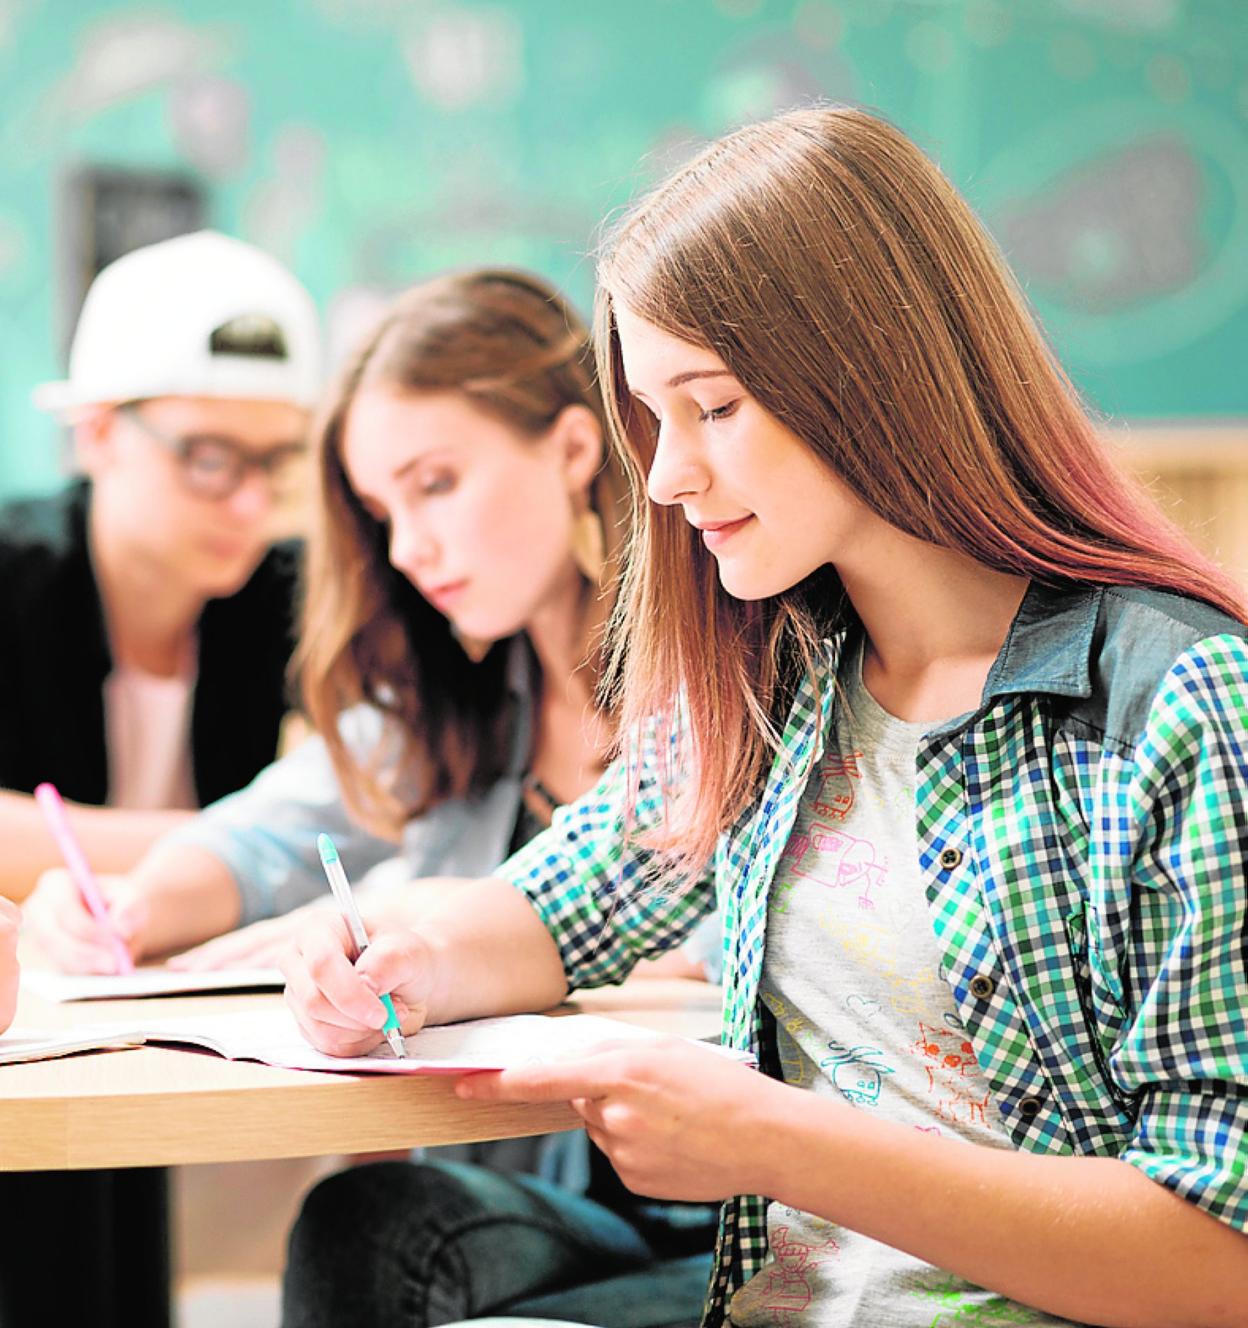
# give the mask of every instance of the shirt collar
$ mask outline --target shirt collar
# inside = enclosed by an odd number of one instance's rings
[[[985,704],[996,696],[1027,691],[1038,691],[1074,697],[1088,697],[1091,693],[1090,659],[1092,643],[1105,589],[1098,585],[1051,587],[1032,581],[1028,586],[999,653],[986,678],[983,699]],[[834,675],[844,654],[853,648],[860,626],[856,625],[824,641],[825,660],[829,672]]]
[[[985,705],[996,696],[1022,692],[1043,692],[1070,697],[1087,698],[1093,692],[1090,671],[1091,648],[1105,588],[1085,585],[1043,586],[1033,580],[1028,587],[999,654],[988,674],[983,695]]]

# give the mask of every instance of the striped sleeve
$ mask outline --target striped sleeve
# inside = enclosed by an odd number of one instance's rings
[[[624,757],[612,763],[597,786],[580,800],[556,811],[552,825],[509,858],[496,873],[525,894],[559,946],[571,989],[621,983],[638,961],[656,956],[679,945],[714,906],[714,890],[709,878],[679,885],[664,881],[655,868],[652,855],[636,841],[661,823],[664,801],[658,774],[656,737],[652,728],[640,745],[641,776],[637,780]]]

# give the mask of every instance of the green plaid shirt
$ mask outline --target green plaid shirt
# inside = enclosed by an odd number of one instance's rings
[[[1030,587],[988,678],[979,710],[930,730],[917,754],[916,847],[945,977],[1015,1146],[1034,1152],[1118,1157],[1237,1229],[1248,1230],[1248,629],[1209,607],[1171,594],[1116,588],[1047,589]],[[770,884],[833,714],[840,638],[794,699],[779,751],[757,802],[720,838],[711,873],[684,894],[650,888],[646,857],[623,834],[629,779],[619,765],[500,870],[527,895],[558,942],[571,988],[619,983],[637,961],[669,949],[718,903],[724,926],[724,1039],[774,1069],[774,1034],[758,998]],[[725,1203],[706,1322],[721,1323],[730,1294],[758,1269],[766,1253],[765,1199],[743,1195]],[[662,816],[654,733],[642,748],[642,781],[632,824],[642,830]]]

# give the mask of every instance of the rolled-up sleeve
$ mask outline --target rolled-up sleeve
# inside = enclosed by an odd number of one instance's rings
[[[1112,1060],[1116,1078],[1135,1098],[1138,1110],[1134,1132],[1122,1157],[1145,1174],[1233,1227],[1248,1231],[1248,722],[1248,644],[1230,635],[1203,640],[1178,659],[1160,687],[1135,757],[1134,811],[1142,830],[1135,874],[1132,1018]]]
[[[666,880],[656,871],[653,856],[637,842],[662,818],[663,803],[652,731],[641,747],[641,779],[635,779],[624,757],[612,764],[596,787],[582,798],[556,812],[552,825],[504,863],[497,873],[525,894],[558,945],[571,989],[621,983],[638,961],[659,955],[679,945],[714,906],[714,893],[709,877],[676,883]]]

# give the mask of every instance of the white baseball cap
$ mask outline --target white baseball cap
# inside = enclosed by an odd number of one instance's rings
[[[199,231],[133,250],[99,272],[87,293],[71,345],[68,379],[39,385],[32,394],[36,407],[58,413],[83,405],[169,396],[276,400],[311,406],[322,388],[319,320],[311,296],[290,272],[268,254],[248,244],[214,231]]]

